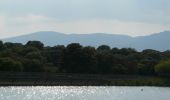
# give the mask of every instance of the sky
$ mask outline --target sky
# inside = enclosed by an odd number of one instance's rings
[[[154,33],[158,33],[164,31],[170,31],[170,0],[0,0],[0,38],[16,36],[31,33],[39,31],[53,31],[60,32],[68,34],[74,33],[79,34],[100,33],[117,34],[121,34],[133,36],[138,36],[149,35]]]

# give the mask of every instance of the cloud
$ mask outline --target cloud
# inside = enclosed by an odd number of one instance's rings
[[[118,20],[135,21],[139,22],[139,21],[143,22],[158,23],[156,24],[163,23],[169,23],[170,25],[170,19],[168,18],[170,14],[170,0],[25,0],[17,0],[13,1],[9,0],[0,0],[0,12],[6,13],[13,17],[16,16],[26,16],[29,14],[40,15],[53,17],[57,19],[64,20],[79,20],[95,18]]]
[[[14,36],[25,34],[31,32],[37,31],[43,29],[40,26],[44,24],[45,24],[48,19],[49,18],[43,17],[45,16],[33,15],[21,16],[17,16],[13,17],[15,16],[9,17],[8,15],[0,14],[0,37],[2,38]]]
[[[145,23],[129,21],[114,20],[98,19],[87,19],[71,21],[62,21],[54,18],[46,17],[48,16],[37,15],[29,14],[31,15],[23,16],[19,16],[11,17],[3,15],[0,15],[0,36],[1,38],[14,36],[26,34],[38,31],[54,31],[61,32],[69,34],[70,33],[84,34],[85,33],[103,33],[118,34],[122,34],[134,36],[148,35],[154,33],[155,33],[166,30],[170,30],[170,25],[168,24],[157,24]]]
[[[0,16],[0,29],[1,31],[4,27],[3,28],[4,24],[4,17],[2,16]]]
[[[88,20],[82,20],[67,22],[59,22],[49,23],[45,26],[43,27],[48,27],[52,30],[58,31],[66,33],[76,33],[80,34],[89,33],[102,33],[119,34],[123,34],[127,35],[136,36],[147,35],[162,31],[166,30],[170,30],[170,25],[158,24],[143,23],[137,22],[131,22],[115,20],[111,20],[97,19],[90,19]]]

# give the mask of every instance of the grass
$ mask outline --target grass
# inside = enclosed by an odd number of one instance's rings
[[[170,87],[170,79],[166,78],[156,77],[147,77],[149,78],[146,78],[142,79],[144,78],[129,79],[120,79],[122,78],[115,80],[107,80],[109,84],[107,85],[116,86],[157,86]]]

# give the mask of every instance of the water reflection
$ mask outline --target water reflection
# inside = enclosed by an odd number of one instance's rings
[[[170,88],[152,87],[84,87],[74,87],[62,86],[48,87],[44,87],[38,86],[40,87],[1,87],[0,90],[0,100],[169,100],[170,96]]]

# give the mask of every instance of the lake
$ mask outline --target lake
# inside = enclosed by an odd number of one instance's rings
[[[90,87],[84,86],[81,87],[77,86],[58,86],[48,87],[39,86],[35,87],[0,87],[0,100],[170,100],[170,88],[164,87],[126,87],[116,86],[110,87],[88,86]]]

